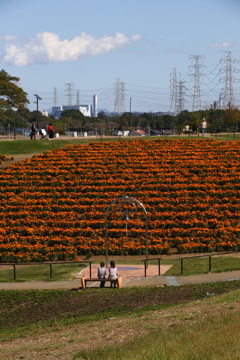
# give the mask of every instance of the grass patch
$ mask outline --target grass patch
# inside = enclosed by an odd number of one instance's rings
[[[119,344],[117,340],[115,346],[109,346],[88,351],[85,350],[75,355],[71,360],[85,360],[112,359],[116,358],[122,360],[143,360],[147,359],[156,360],[199,360],[203,359],[220,360],[235,360],[240,359],[240,344],[238,336],[240,329],[240,313],[230,313],[211,317],[207,319],[203,319],[199,318],[189,323],[174,326],[170,328],[162,328],[160,323],[158,329],[152,331],[146,335],[137,337],[123,344]]]
[[[206,255],[206,257],[201,257],[196,255],[194,258],[189,257],[189,258],[186,257],[183,261],[183,276],[203,274],[209,273],[209,255]],[[231,271],[240,270],[240,257],[236,257],[225,255],[219,255],[211,257],[211,272],[214,273],[224,272]],[[168,271],[164,273],[164,276],[181,276],[181,263],[180,259],[173,259],[170,255],[169,259],[162,259],[160,263],[162,265],[170,265],[171,267]],[[121,260],[121,264],[142,265],[144,263],[140,260]],[[149,261],[149,265],[158,265],[158,261],[156,260]]]
[[[208,298],[212,299],[219,294],[225,294],[233,290],[238,289],[238,297],[240,289],[240,281],[226,281],[226,282],[186,285],[178,287],[155,287],[125,288],[118,290],[107,288],[103,289],[95,288],[77,291],[71,290],[14,290],[8,291],[0,289],[0,340],[7,339],[11,339],[28,334],[51,332],[59,326],[90,322],[103,319],[125,317],[138,317],[142,316],[150,311],[161,310],[181,304],[185,304],[197,300]]]
[[[240,133],[235,133],[215,134],[213,133],[211,136],[211,137],[216,139],[217,140],[231,141],[232,140],[240,140]]]
[[[240,258],[224,255],[211,256],[211,267],[209,264],[209,256],[203,257],[185,258],[183,261],[183,271],[182,275],[185,276],[203,274],[209,273],[209,269],[211,268],[210,272],[215,273],[231,271],[240,270]],[[162,260],[161,263],[163,265],[173,265],[164,275],[181,276],[181,263],[180,259],[173,259],[171,260]]]
[[[0,141],[0,154],[10,155],[29,154],[40,154],[46,151],[50,151],[56,148],[61,148],[71,144],[88,144],[93,141],[92,139],[84,140],[86,139],[61,140],[45,141],[31,140],[33,141],[28,140],[6,141]]]
[[[76,278],[76,274],[83,270],[86,266],[85,264],[69,263],[70,264],[66,263],[62,264],[52,264],[52,278],[50,278],[50,264],[35,265],[31,265],[27,266],[19,264],[19,265],[15,264],[16,274],[16,281],[60,281],[66,281],[72,280]],[[5,266],[2,265],[0,269],[0,282],[10,282],[14,281],[14,268],[5,270],[4,269]],[[8,264],[7,267],[11,267]]]
[[[57,359],[99,359],[105,357],[110,360],[115,356],[119,359],[207,359],[239,359],[237,346],[239,330],[235,323],[240,323],[239,318],[235,316],[238,304],[234,299],[239,299],[240,291],[240,281],[211,284],[192,285],[177,287],[150,287],[121,289],[116,291],[109,289],[93,289],[82,291],[57,290],[37,291],[0,291],[0,329],[1,353],[4,359],[15,360],[21,353],[21,358],[41,360],[46,357]],[[234,314],[229,321],[224,321],[232,311]],[[115,346],[105,348],[104,345],[109,343]],[[207,292],[214,292],[214,295],[208,297]],[[217,321],[214,315],[220,316],[220,321]],[[78,351],[84,348],[95,350]],[[221,334],[220,338],[216,330]],[[219,338],[219,344],[215,341]]]
[[[3,154],[9,156],[28,154],[30,155],[43,153],[46,151],[50,151],[56,148],[61,148],[71,144],[88,144],[92,142],[96,142],[117,141],[128,141],[133,139],[129,137],[124,138],[114,137],[104,138],[99,137],[93,138],[80,138],[64,139],[64,135],[63,138],[53,139],[53,141],[48,141],[30,140],[28,139],[24,140],[0,141],[0,154]],[[171,136],[151,137],[147,136],[139,140],[142,141],[146,140],[163,139],[199,139],[199,136],[192,136],[188,137],[184,136],[179,136]],[[229,133],[230,134],[218,134],[216,138],[214,134],[211,136],[217,139],[215,140],[229,140],[227,141],[236,140],[240,140],[240,134],[238,133],[235,134],[235,138],[233,138],[233,134]],[[208,140],[207,136],[204,140]]]
[[[20,155],[24,155],[28,154],[30,155],[37,154],[41,154],[47,151],[53,150],[57,148],[62,148],[68,145],[87,144],[94,142],[105,142],[109,141],[113,142],[121,140],[122,141],[129,141],[133,138],[125,137],[127,138],[111,137],[105,137],[101,139],[101,137],[91,138],[80,138],[64,139],[64,135],[62,139],[54,139],[51,141],[30,140],[28,139],[24,140],[10,141],[0,141],[0,153],[9,156]],[[154,137],[145,137],[146,141],[148,139],[154,139]]]

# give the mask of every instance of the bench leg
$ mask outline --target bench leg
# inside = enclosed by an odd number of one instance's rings
[[[86,283],[84,278],[81,278],[82,288],[85,289],[86,287]]]
[[[121,288],[122,286],[122,276],[119,276],[117,279],[117,284],[118,288]]]

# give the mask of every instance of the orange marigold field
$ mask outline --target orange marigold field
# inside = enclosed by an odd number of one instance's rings
[[[88,253],[99,255],[105,253],[104,229],[105,225],[104,215],[107,207],[113,200],[126,195],[133,197],[142,202],[147,211],[149,219],[149,253],[154,254],[170,253],[172,247],[177,248],[179,253],[239,250],[240,215],[240,141],[229,142],[203,139],[195,140],[172,140],[158,139],[109,142],[94,142],[87,145],[70,145],[62,149],[56,149],[0,170],[0,262],[71,260]],[[113,213],[108,220],[109,254],[145,254],[145,223],[143,215],[140,211],[135,214],[130,214],[127,233],[123,214]]]

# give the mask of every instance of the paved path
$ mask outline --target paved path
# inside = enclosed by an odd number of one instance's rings
[[[164,274],[167,270],[161,266],[161,273],[162,275],[158,276],[158,267],[153,265],[152,268],[147,270],[147,277],[144,277],[144,270],[143,266],[135,265],[118,265],[119,271],[123,277],[123,283],[122,287],[157,286],[180,286],[186,284],[204,283],[209,282],[225,281],[240,280],[240,271],[235,271],[220,273],[213,273],[188,276],[181,276],[177,277],[173,276],[165,276]],[[89,277],[89,268],[85,268],[78,276],[78,278],[72,281],[56,281],[42,282],[38,281],[32,282],[0,282],[0,289],[11,290],[47,289],[77,289],[81,288],[81,283],[80,278],[86,271]],[[98,287],[100,283],[89,283],[87,287]],[[97,276],[96,275],[93,268],[93,277]],[[126,269],[120,270],[121,267]],[[132,270],[128,269],[132,267]],[[152,271],[154,271],[154,276]]]

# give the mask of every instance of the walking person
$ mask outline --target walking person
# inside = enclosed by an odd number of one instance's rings
[[[49,122],[48,128],[47,128],[49,140],[52,140],[54,136],[54,128],[52,124],[50,123]]]
[[[36,139],[36,133],[37,129],[36,128],[35,123],[32,123],[31,127],[30,138],[31,139]]]

